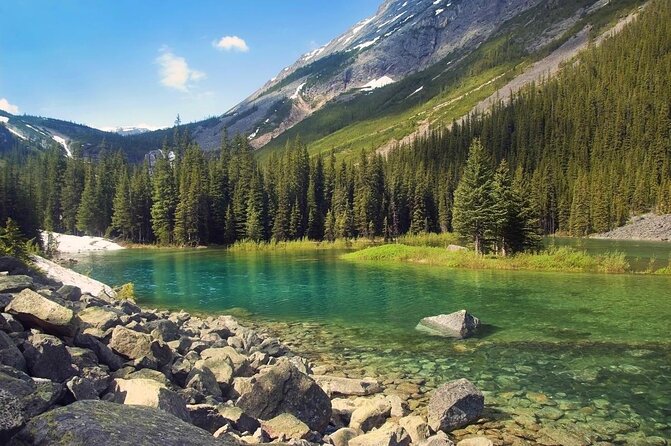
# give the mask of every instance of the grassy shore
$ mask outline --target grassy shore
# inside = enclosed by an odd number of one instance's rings
[[[537,253],[523,253],[507,257],[503,257],[491,255],[479,255],[471,251],[451,252],[439,247],[423,246],[410,246],[402,244],[390,244],[365,249],[351,253],[343,254],[342,259],[357,261],[390,261],[434,265],[451,268],[474,269],[521,270],[557,272],[580,272],[621,273],[633,272],[623,253],[617,252],[594,255],[568,247],[553,248]],[[663,274],[668,273],[669,267],[652,273]],[[650,271],[641,271],[642,274]]]
[[[379,241],[361,238],[362,239],[339,239],[332,242],[323,241],[319,242],[305,239],[285,242],[264,242],[242,241],[237,242],[226,249],[232,252],[273,252],[277,251],[286,252],[294,252],[316,250],[331,250],[329,249],[342,250],[362,249],[382,243]]]

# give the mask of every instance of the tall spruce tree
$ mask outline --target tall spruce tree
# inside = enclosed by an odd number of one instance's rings
[[[480,141],[476,139],[472,142],[466,164],[460,181],[455,192],[453,216],[453,225],[456,232],[472,242],[477,253],[482,253],[486,248],[486,237],[493,227],[493,219],[492,210],[494,206],[493,195],[493,175],[489,160]]]

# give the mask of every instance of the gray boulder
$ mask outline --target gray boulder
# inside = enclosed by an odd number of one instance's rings
[[[3,276],[0,276],[0,293],[12,293],[21,291],[28,288],[33,289],[34,287],[34,283],[32,278],[28,276],[22,275],[7,275]]]
[[[218,412],[216,407],[208,404],[197,404],[195,405],[187,405],[186,407],[189,414],[192,424],[213,434],[219,430],[222,427],[228,424],[227,420]]]
[[[115,352],[125,358],[138,361],[138,365],[142,367],[158,369],[168,364],[172,358],[172,351],[168,345],[159,341],[154,341],[150,335],[131,330],[122,326],[116,326],[113,331],[109,345]]]
[[[460,379],[448,383],[435,390],[431,397],[428,407],[428,419],[430,427],[435,431],[442,431],[447,432],[467,425],[477,420],[484,408],[484,396],[471,382],[465,379]]]
[[[7,313],[0,313],[0,331],[4,331],[10,333],[19,333],[25,330],[23,325],[19,322],[11,315]]]
[[[0,390],[0,443],[4,444],[7,441],[22,427],[25,422],[25,419],[20,400],[5,390]]]
[[[229,358],[214,357],[210,357],[205,359],[197,361],[195,364],[195,368],[207,368],[212,371],[217,383],[221,386],[222,391],[227,391],[233,379],[234,372],[233,367]]]
[[[98,336],[99,337],[103,337],[105,331],[120,324],[119,314],[111,310],[100,307],[92,306],[81,310],[77,315],[80,329],[85,333],[90,333]]]
[[[58,289],[57,292],[64,300],[71,301],[77,301],[81,298],[82,294],[81,290],[79,287],[71,285],[64,285]]]
[[[373,398],[365,400],[357,400],[358,405],[351,415],[350,427],[365,432],[367,432],[375,428],[382,426],[390,415],[391,409],[391,404],[384,396],[377,396]]]
[[[124,359],[113,352],[110,348],[95,337],[93,335],[80,333],[74,339],[74,344],[79,347],[89,349],[95,353],[99,362],[108,366],[111,371],[115,371],[123,367]]]
[[[76,375],[77,371],[73,364],[72,358],[65,345],[60,339],[54,336],[43,334],[34,334],[23,344],[24,348],[24,356],[31,376],[49,379],[49,380],[61,383]]]
[[[355,379],[340,377],[321,375],[313,375],[312,377],[322,388],[329,396],[337,395],[352,396],[365,396],[381,392],[383,389],[382,385],[376,380],[372,378]]]
[[[473,335],[481,325],[479,319],[473,316],[465,310],[461,310],[450,314],[445,314],[423,318],[416,327],[418,330],[426,332],[432,335],[457,338],[458,339],[463,339]]]
[[[180,337],[179,328],[176,323],[167,319],[158,319],[160,320],[153,321],[146,324],[147,328],[151,333],[154,338],[165,342],[175,341],[181,338]]]
[[[206,396],[212,396],[218,399],[221,399],[222,395],[221,389],[214,375],[210,369],[204,366],[202,367],[194,367],[190,372],[186,379],[186,383],[185,388],[189,388],[194,389]]]
[[[270,419],[282,413],[289,413],[305,423],[311,430],[322,432],[327,426],[331,417],[331,403],[327,395],[311,378],[300,372],[287,360],[283,359],[258,378],[250,391],[242,395],[236,404],[254,418]]]
[[[288,440],[304,440],[310,437],[311,431],[307,425],[293,415],[288,413],[283,413],[267,421],[262,422],[262,428],[268,435],[272,439],[279,439],[283,441]]]
[[[25,420],[44,412],[52,407],[60,400],[64,393],[62,385],[45,380],[33,379],[24,373],[6,366],[0,366],[0,390],[7,392],[19,400],[19,406]]]
[[[3,331],[0,331],[0,363],[22,371],[27,371],[25,358],[21,352],[15,344],[13,339]]]
[[[424,440],[419,443],[420,446],[454,446],[454,442],[448,437],[446,433],[439,431],[438,433]]]
[[[152,408],[122,405],[100,401],[79,401],[67,406],[56,409],[33,419],[11,440],[10,445],[15,446],[81,445],[112,446],[126,445],[143,446],[159,445],[164,446],[234,446],[234,442],[214,438],[211,434],[176,417]]]
[[[333,433],[329,436],[332,444],[335,446],[348,446],[350,440],[358,436],[358,432],[352,428],[344,427],[339,429]]]
[[[92,381],[88,379],[79,377],[72,377],[66,384],[66,386],[69,390],[75,400],[98,400],[98,393]]]
[[[243,410],[238,407],[232,406],[220,406],[218,410],[220,414],[233,428],[242,433],[246,432],[251,433],[255,432],[260,426],[259,421],[252,417],[246,414]]]
[[[412,443],[417,444],[425,440],[430,437],[430,429],[428,424],[424,418],[416,415],[413,415],[404,417],[399,420],[399,424],[409,435],[411,437]]]
[[[25,326],[31,328],[38,328],[42,330],[46,333],[64,336],[74,336],[76,329],[76,325],[74,322],[74,314],[72,310],[48,299],[29,289],[25,289],[14,298],[6,308],[6,312],[11,314]]]
[[[407,433],[399,425],[392,423],[387,423],[381,428],[356,437],[347,442],[349,446],[407,446],[410,444],[411,440]]]
[[[233,348],[229,346],[221,348],[208,348],[199,353],[204,360],[223,361],[228,360],[233,368],[234,376],[242,376],[246,377],[251,376],[255,373],[250,366],[249,360],[246,356],[239,353]]]
[[[13,299],[13,295],[9,294],[0,293],[0,311],[4,311],[6,307],[11,301]]]
[[[110,387],[113,401],[120,404],[145,406],[155,408],[171,414],[190,423],[190,418],[184,400],[176,393],[170,390],[164,385],[157,381],[149,379],[114,379]]]

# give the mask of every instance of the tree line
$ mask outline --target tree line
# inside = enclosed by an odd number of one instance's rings
[[[338,161],[335,154],[310,157],[306,146],[297,138],[261,166],[244,136],[224,137],[219,151],[203,153],[183,126],[176,127],[155,163],[130,164],[121,152],[106,150],[95,160],[64,158],[58,148],[39,155],[9,154],[0,163],[0,220],[12,217],[28,235],[40,228],[76,234],[110,235],[134,242],[185,245],[230,244],[240,240],[282,241],[306,238],[317,240],[360,237],[394,237],[407,233],[455,231],[467,235],[479,250],[504,253],[535,248],[539,235],[561,232],[579,235],[611,229],[624,223],[630,215],[650,211],[671,213],[671,69],[671,4],[661,1],[652,3],[635,22],[599,46],[591,46],[576,63],[565,67],[554,79],[526,88],[483,115],[472,115],[382,156],[374,151]]]

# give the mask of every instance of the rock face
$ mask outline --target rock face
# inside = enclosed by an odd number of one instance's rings
[[[340,99],[354,101],[357,93],[367,93],[376,88],[399,81],[412,73],[425,69],[451,54],[476,48],[503,23],[540,2],[540,0],[487,0],[464,2],[437,2],[433,0],[385,0],[374,15],[356,24],[347,31],[322,47],[304,55],[293,64],[284,69],[257,91],[215,122],[193,127],[193,137],[206,151],[217,148],[224,128],[230,132],[250,135],[251,145],[260,147],[332,101]],[[277,104],[283,104],[285,112],[278,112]]]
[[[457,312],[429,317],[423,318],[416,327],[418,330],[425,331],[433,335],[449,337],[460,339],[466,338],[471,336],[476,332],[480,325],[479,319],[473,316],[465,310],[462,310]]]
[[[8,443],[13,446],[46,446],[59,444],[109,446],[127,445],[148,446],[152,445],[173,446],[234,446],[234,443],[221,439],[216,439],[206,431],[185,422],[176,417],[151,408],[122,405],[100,401],[81,401],[51,411],[33,419]]]
[[[471,382],[465,379],[460,379],[446,384],[437,389],[431,397],[428,407],[428,419],[430,427],[435,431],[442,431],[447,432],[464,426],[478,419],[484,407],[484,396]]]
[[[328,424],[331,417],[331,402],[326,394],[311,378],[300,372],[287,360],[282,360],[267,372],[259,377],[252,387],[251,391],[242,395],[237,402],[237,405],[250,415],[262,419],[270,419],[283,413],[290,413],[309,426],[311,430],[322,432]]]
[[[11,314],[25,326],[39,328],[50,334],[69,336],[73,336],[76,330],[73,311],[48,299],[29,289],[25,289],[16,296],[6,308],[6,311]]]

